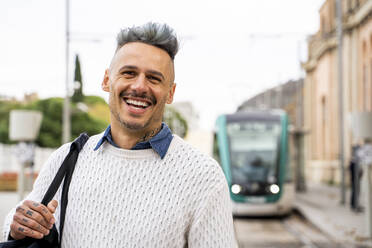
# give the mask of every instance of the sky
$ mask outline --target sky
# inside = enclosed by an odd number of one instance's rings
[[[177,86],[175,96],[175,102],[187,101],[192,103],[200,118],[200,128],[211,129],[218,114],[234,112],[241,103],[258,93],[292,79],[297,79],[303,75],[298,62],[306,60],[306,38],[318,30],[319,20],[318,11],[324,0],[192,0],[185,1],[167,0],[148,1],[144,0],[128,1],[100,0],[70,0],[70,28],[69,79],[71,86],[73,79],[73,63],[75,54],[79,54],[82,70],[84,95],[102,95],[107,101],[107,93],[103,92],[100,86],[104,71],[108,66],[115,49],[115,38],[118,31],[124,27],[143,24],[149,21],[164,22],[174,28],[181,42],[180,50],[175,59],[176,77]],[[41,98],[66,95],[65,33],[66,11],[65,0],[0,0],[0,95],[22,97],[24,93],[37,92]]]

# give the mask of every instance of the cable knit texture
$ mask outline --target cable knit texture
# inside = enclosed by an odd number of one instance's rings
[[[127,150],[116,148],[106,142],[98,151],[92,151],[102,134],[90,138],[79,156],[70,186],[62,243],[62,247],[76,248],[81,247],[213,247],[235,247],[235,242],[230,201],[226,180],[219,165],[211,158],[201,153],[175,135],[166,155],[163,160],[152,149],[140,150]],[[28,199],[40,202],[68,151],[70,144],[65,144],[54,152],[43,167],[34,185],[33,191],[26,197]],[[4,237],[8,237],[9,229],[15,209],[8,214],[5,222],[4,231]],[[59,228],[59,206],[55,215]],[[56,194],[55,199],[60,199],[61,189]]]

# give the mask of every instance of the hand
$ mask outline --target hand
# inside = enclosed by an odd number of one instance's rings
[[[17,240],[25,238],[26,236],[38,239],[40,239],[49,234],[49,231],[53,226],[55,219],[53,215],[58,205],[58,203],[55,199],[48,203],[48,207],[42,204],[37,202],[26,200],[21,206],[17,207],[16,212],[13,217],[13,220],[10,226],[11,231],[10,233],[11,237]]]

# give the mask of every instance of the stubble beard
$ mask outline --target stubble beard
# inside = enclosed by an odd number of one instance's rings
[[[121,118],[118,108],[119,108],[120,104],[118,106],[115,102],[114,97],[111,93],[110,95],[109,104],[109,108],[111,113],[113,116],[118,122],[121,127],[133,131],[139,131],[144,130],[149,127],[157,113],[154,113],[144,124],[136,123],[131,123]],[[166,97],[159,102],[155,104],[159,104],[164,106],[162,107],[164,108],[157,110],[161,112],[160,118],[155,119],[155,121],[159,121],[159,119],[162,120],[162,116],[164,112],[165,107]]]

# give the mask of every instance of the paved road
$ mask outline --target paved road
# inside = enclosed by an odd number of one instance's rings
[[[323,248],[347,248],[360,248],[345,244],[340,244],[332,240],[324,234],[297,215],[292,215],[292,216],[284,219],[276,218],[240,218],[234,220],[235,229],[240,248],[248,247],[263,248]],[[18,202],[18,195],[13,192],[0,192],[0,231],[1,229],[0,242],[2,238],[3,223],[6,215]]]
[[[6,192],[0,191],[0,236],[0,240],[1,242],[3,238],[2,232],[3,234],[3,226],[4,220],[9,211],[19,202],[19,198],[17,193],[13,192]]]
[[[300,216],[296,214],[294,214],[286,218],[242,218],[234,219],[235,230],[239,245],[240,248],[248,247],[263,248],[341,248],[359,248],[348,244],[341,244],[322,233],[321,231],[310,224]]]

